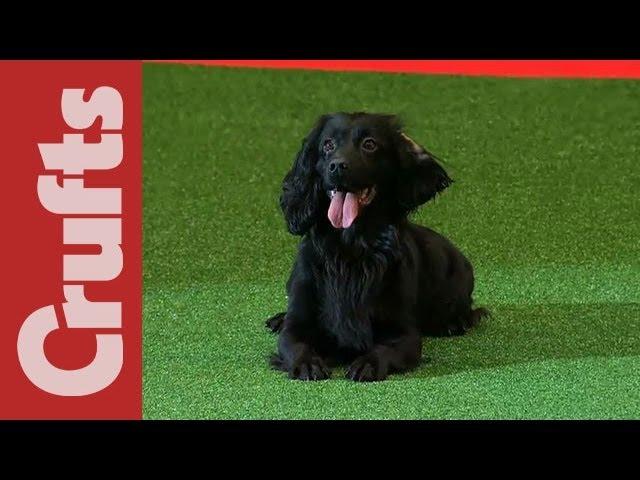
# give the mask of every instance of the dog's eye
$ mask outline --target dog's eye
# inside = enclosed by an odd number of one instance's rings
[[[323,146],[323,151],[326,153],[330,153],[334,151],[336,147],[335,141],[332,139],[328,139],[324,141]]]
[[[362,143],[362,147],[365,151],[370,152],[374,152],[377,148],[377,144],[373,138],[366,138]]]

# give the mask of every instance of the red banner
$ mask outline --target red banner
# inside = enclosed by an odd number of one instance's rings
[[[494,76],[501,77],[562,78],[623,78],[636,79],[640,78],[640,60],[635,60],[155,60],[155,62],[183,63],[188,64],[235,67],[291,69],[335,71],[350,71],[441,75]]]
[[[140,62],[31,61],[27,62],[0,62],[0,95],[4,182],[0,191],[5,219],[2,237],[4,314],[0,326],[1,418],[67,418],[88,419],[141,418],[141,66]]]

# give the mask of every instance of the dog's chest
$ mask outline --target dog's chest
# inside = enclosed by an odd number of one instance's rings
[[[320,274],[321,278],[320,284],[322,301],[320,307],[321,323],[334,338],[340,347],[361,351],[369,350],[373,346],[375,324],[379,311],[379,298],[387,282],[388,262],[379,257],[372,256],[363,258],[358,261],[348,261],[340,257],[330,259],[322,266]]]
[[[366,275],[362,268],[328,263],[325,267],[321,284],[323,302],[320,313],[323,318],[322,324],[335,338],[340,347],[361,350],[367,350],[373,343],[372,321],[373,311],[371,301],[374,297],[375,285],[371,285],[367,280]]]
[[[389,272],[398,258],[398,232],[393,226],[387,226],[368,236],[360,235],[349,230],[338,236],[316,237],[314,242],[317,253],[316,273],[321,324],[341,348],[363,351],[370,349],[373,345],[376,316],[379,312],[379,298],[389,280]]]

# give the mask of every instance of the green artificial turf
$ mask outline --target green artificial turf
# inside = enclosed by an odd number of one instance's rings
[[[508,79],[235,69],[147,64],[144,68],[144,418],[311,418],[315,419],[528,418],[640,418],[640,190],[640,81]],[[476,302],[493,310],[493,319],[462,338],[425,339],[424,361],[419,370],[374,384],[359,384],[343,379],[343,370],[335,370],[331,381],[295,382],[266,366],[277,339],[264,328],[264,319],[285,308],[285,285],[298,240],[287,233],[277,202],[282,180],[303,138],[319,114],[338,109],[395,112],[404,117],[408,133],[443,158],[456,183],[436,201],[422,208],[414,217],[452,239],[473,262],[476,272]]]

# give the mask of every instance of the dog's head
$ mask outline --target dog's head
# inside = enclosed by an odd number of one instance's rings
[[[335,229],[347,229],[358,220],[366,218],[369,212],[378,212],[392,218],[404,216],[432,198],[447,187],[452,181],[445,171],[428,151],[403,133],[398,119],[392,115],[357,113],[338,113],[322,116],[305,139],[291,170],[284,179],[280,203],[291,233],[302,235],[315,223],[326,217]]]

